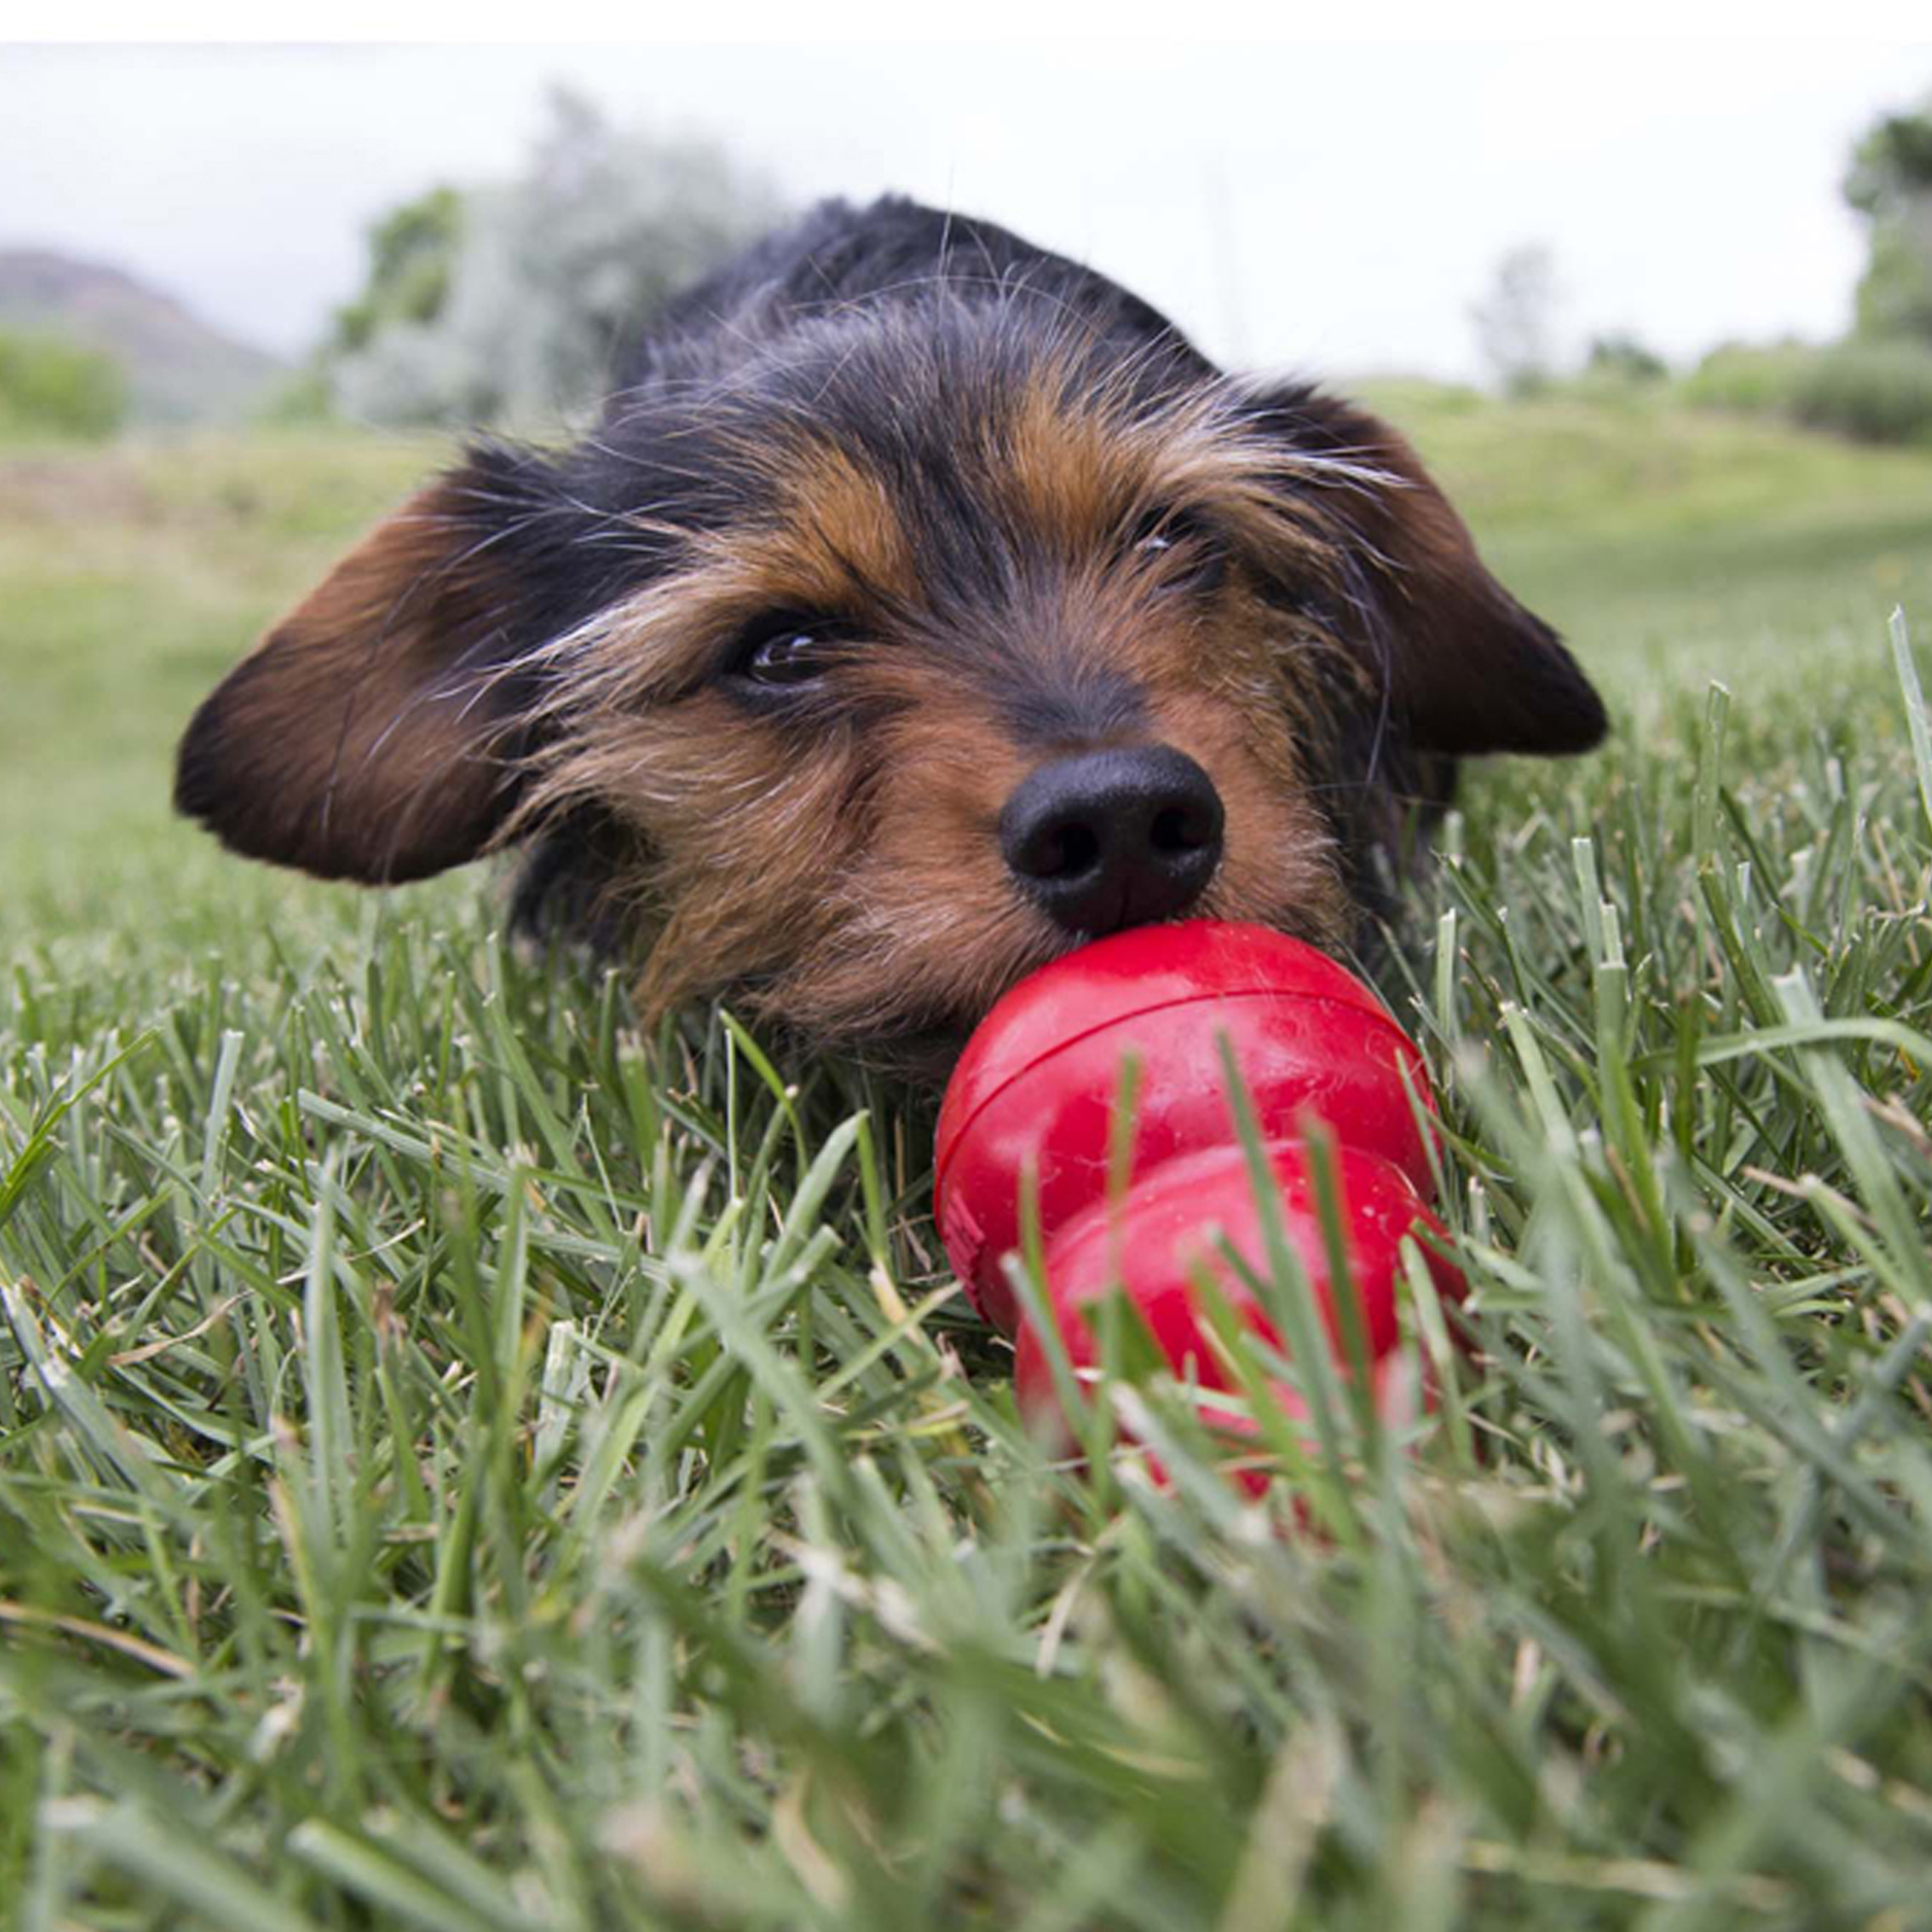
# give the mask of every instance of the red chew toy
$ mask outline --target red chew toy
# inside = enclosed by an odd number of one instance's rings
[[[1429,1156],[1411,1095],[1432,1106],[1422,1056],[1375,997],[1336,962],[1300,942],[1256,926],[1202,922],[1134,928],[1066,956],[1018,984],[993,1010],[970,1040],[946,1090],[938,1129],[934,1207],[941,1240],[976,1308],[1009,1334],[1019,1318],[1002,1265],[1018,1245],[1022,1174],[1035,1174],[1054,1319],[1076,1367],[1095,1359],[1084,1306],[1121,1285],[1138,1307],[1174,1370],[1208,1390],[1230,1386],[1217,1354],[1203,1337],[1189,1275],[1206,1258],[1232,1306],[1278,1348],[1282,1342],[1234,1271],[1211,1251],[1218,1235],[1263,1275],[1268,1267],[1257,1208],[1224,1083],[1220,1037],[1228,1037],[1280,1181],[1286,1231],[1316,1288],[1338,1360],[1342,1358],[1326,1260],[1300,1137],[1305,1112],[1318,1114],[1336,1132],[1349,1258],[1379,1393],[1396,1340],[1394,1283],[1401,1237],[1428,1216]],[[1110,1143],[1124,1063],[1130,1054],[1139,1062],[1130,1179],[1121,1203],[1107,1200]],[[1052,1388],[1039,1336],[1018,1336],[1018,1393],[1030,1409],[1052,1406]],[[1430,1253],[1429,1265],[1444,1299],[1461,1298],[1460,1274]]]

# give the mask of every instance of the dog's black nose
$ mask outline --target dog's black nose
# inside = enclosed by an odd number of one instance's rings
[[[1100,751],[1056,760],[1036,770],[1013,791],[1000,815],[1002,854],[1022,889],[1066,931],[1088,938],[1172,916],[1190,906],[1204,888],[1222,855],[1224,815],[1221,800],[1207,772],[1190,758],[1170,746]]]

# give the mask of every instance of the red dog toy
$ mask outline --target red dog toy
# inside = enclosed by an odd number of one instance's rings
[[[1337,1362],[1347,1368],[1301,1130],[1308,1112],[1334,1129],[1349,1262],[1378,1400],[1391,1388],[1397,1335],[1394,1286],[1401,1238],[1418,1224],[1440,1231],[1424,1204],[1432,1184],[1426,1141],[1412,1096],[1433,1108],[1421,1054],[1380,1003],[1342,966],[1307,945],[1259,927],[1201,922],[1132,928],[1067,955],[1029,977],[997,1004],[970,1040],[944,1096],[938,1136],[935,1210],[940,1238],[974,1306],[1006,1334],[1021,1324],[1002,1264],[1019,1246],[1022,1175],[1035,1176],[1052,1316],[1076,1369],[1091,1366],[1098,1352],[1084,1308],[1119,1285],[1136,1305],[1175,1372],[1206,1390],[1232,1386],[1219,1354],[1204,1335],[1190,1274],[1205,1259],[1233,1310],[1279,1349],[1283,1340],[1214,1243],[1224,1239],[1258,1275],[1268,1272],[1260,1216],[1224,1080],[1220,1039],[1228,1040],[1277,1178],[1284,1228],[1312,1284]],[[1119,1202],[1108,1200],[1109,1149],[1125,1060],[1139,1063],[1128,1186]],[[1023,1408],[1037,1414],[1055,1403],[1046,1352],[1029,1324],[1019,1334],[1016,1382]],[[1424,1247],[1438,1294],[1460,1300],[1461,1274]],[[1292,1414],[1302,1403],[1284,1388],[1277,1397]]]

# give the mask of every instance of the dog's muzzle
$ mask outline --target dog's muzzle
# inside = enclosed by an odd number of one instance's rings
[[[1156,746],[1095,752],[1054,760],[1036,769],[1014,790],[1001,813],[999,829],[1003,856],[1020,889],[1066,932],[1085,939],[1174,916],[1198,898],[1220,861],[1224,820],[1222,803],[1208,775],[1196,761],[1172,746]]]

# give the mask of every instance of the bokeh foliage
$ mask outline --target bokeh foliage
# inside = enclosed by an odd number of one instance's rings
[[[349,417],[382,424],[501,424],[544,430],[595,406],[619,374],[625,346],[670,298],[777,221],[781,204],[766,186],[709,140],[658,139],[616,128],[586,98],[560,88],[549,95],[548,118],[522,174],[510,182],[436,189],[389,212],[371,230],[370,272],[363,291],[338,314],[319,365],[332,401]]]
[[[48,437],[98,440],[112,434],[124,418],[127,406],[127,385],[111,357],[43,332],[0,329],[0,440]]]

